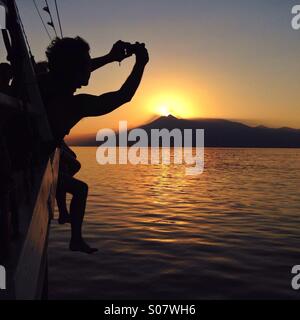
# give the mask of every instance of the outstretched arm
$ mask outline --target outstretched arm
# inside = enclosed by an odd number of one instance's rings
[[[106,65],[107,64],[114,62],[114,61],[110,55],[109,54],[105,55],[105,56],[92,59],[91,66],[91,70],[92,72]]]
[[[149,59],[148,53],[144,45],[140,44],[137,49],[135,53],[136,57],[136,62],[130,75],[122,86],[119,91],[107,93],[100,96],[96,96],[84,94],[77,95],[74,97],[75,103],[80,113],[80,117],[100,116],[109,113],[113,111],[125,103],[130,102],[140,84],[146,64],[148,63]]]
[[[128,45],[130,45],[131,44],[118,40],[120,41],[116,42],[110,52],[106,55],[102,57],[92,59],[91,66],[91,70],[92,72],[102,67],[107,64],[114,62],[120,62],[124,60],[126,58],[131,56],[127,54],[125,50]]]

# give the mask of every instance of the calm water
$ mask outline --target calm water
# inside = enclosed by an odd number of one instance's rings
[[[146,298],[171,299],[184,298],[195,299],[300,298],[300,293],[291,289],[291,267],[300,263],[300,150],[266,149],[206,149],[205,173],[199,176],[187,177],[183,166],[100,166],[95,161],[96,148],[74,148],[83,164],[82,170],[78,176],[89,184],[90,190],[84,232],[88,241],[100,250],[93,256],[68,252],[69,226],[62,227],[53,222],[50,241],[49,257],[50,269],[50,298],[67,299],[139,299]]]

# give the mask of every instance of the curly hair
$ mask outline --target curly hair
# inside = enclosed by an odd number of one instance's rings
[[[86,55],[90,51],[90,47],[88,43],[83,39],[78,36],[74,38],[56,38],[51,42],[46,51],[46,55],[48,60],[49,68],[50,71],[60,70],[62,69],[71,68],[75,66],[81,61],[82,57]]]

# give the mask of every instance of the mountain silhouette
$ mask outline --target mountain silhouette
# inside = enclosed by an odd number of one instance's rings
[[[300,148],[300,130],[285,127],[281,128],[270,128],[263,126],[252,127],[238,122],[220,119],[193,119],[195,120],[179,119],[171,115],[167,117],[161,117],[145,125],[138,127],[147,131],[149,139],[149,146],[150,144],[150,133],[152,129],[165,129],[172,130],[176,128],[181,130],[183,134],[184,129],[205,129],[205,147],[228,147],[271,148]],[[72,145],[83,146],[99,146],[99,142],[95,141],[95,135],[90,135],[71,142]]]

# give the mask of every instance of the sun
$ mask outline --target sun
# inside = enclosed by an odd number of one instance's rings
[[[178,118],[193,118],[195,114],[193,106],[194,104],[191,98],[187,93],[183,93],[179,90],[171,89],[173,90],[164,90],[155,93],[148,98],[146,103],[149,110],[155,115],[167,117],[171,115]]]
[[[171,115],[170,108],[168,107],[169,106],[163,105],[158,108],[158,112],[160,116],[169,117],[167,116]]]

